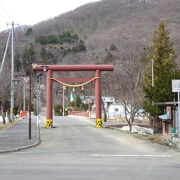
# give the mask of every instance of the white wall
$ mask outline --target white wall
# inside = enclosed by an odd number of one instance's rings
[[[1,115],[0,116],[0,123],[3,123],[3,119]]]
[[[108,117],[111,118],[121,117],[125,117],[125,110],[123,106],[124,105],[118,104],[111,104],[108,109]]]

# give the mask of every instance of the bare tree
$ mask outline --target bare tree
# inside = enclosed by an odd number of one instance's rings
[[[10,75],[9,66],[6,62],[5,64],[7,66],[4,66],[3,70],[0,75],[0,105],[2,109],[2,112],[5,113],[8,111],[10,103],[9,104],[10,100]]]
[[[138,109],[141,105],[141,98],[143,94],[142,79],[143,74],[144,70],[144,64],[142,60],[143,58],[143,54],[139,51],[137,50],[133,52],[128,54],[124,54],[121,58],[119,64],[119,79],[118,83],[119,89],[119,95],[125,110],[125,117],[129,127],[130,132],[132,129],[132,125],[134,121],[135,115]]]

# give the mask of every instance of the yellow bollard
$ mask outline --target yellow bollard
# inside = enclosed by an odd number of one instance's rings
[[[102,119],[96,119],[96,128],[102,128]]]
[[[46,128],[52,128],[53,126],[53,120],[51,119],[47,119],[46,124]]]

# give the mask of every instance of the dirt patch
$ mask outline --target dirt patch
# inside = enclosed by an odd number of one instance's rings
[[[168,141],[167,141],[163,138],[162,134],[147,135],[141,135],[136,133],[132,133],[133,136],[144,140],[149,141],[153,143],[158,143],[159,144],[168,146],[169,145]]]
[[[133,137],[148,141],[153,143],[157,143],[162,145],[169,146],[169,142],[164,139],[162,134],[150,134],[144,135],[136,133],[134,133],[127,131],[123,131],[119,129],[122,127],[123,127],[123,125],[119,125],[117,126],[108,126],[108,128],[116,129],[124,133],[131,134]]]
[[[4,129],[5,128],[9,127],[11,125],[7,124],[0,124],[0,131]]]
[[[18,123],[18,121],[14,121],[16,122],[5,124],[0,124],[0,131],[4,129],[8,128]]]

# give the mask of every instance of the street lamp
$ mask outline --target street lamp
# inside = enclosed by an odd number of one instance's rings
[[[66,87],[67,86],[63,85],[63,117],[65,114],[65,100],[64,95],[65,97],[65,91]]]
[[[28,104],[29,108],[28,106],[29,120],[29,140],[31,140],[31,74],[26,74],[28,75],[15,75],[17,76],[24,77],[24,83],[30,82],[29,83],[29,100]],[[25,111],[25,87],[24,85],[24,89],[23,93],[24,97],[23,96],[24,101],[23,99],[24,102],[24,106],[23,108]]]
[[[27,76],[24,76],[23,79],[23,111],[26,111],[26,83],[28,83],[29,79]]]
[[[29,110],[28,108],[29,114],[29,140],[31,140],[31,73],[29,76]]]
[[[19,79],[15,80],[14,86],[15,85],[16,87],[17,81],[16,83],[17,80],[20,81],[22,80],[23,82],[23,111],[27,110],[26,109],[25,106],[26,108],[26,83],[28,83],[29,79],[29,77],[27,75],[23,74],[18,74],[20,75],[15,75],[15,77],[21,77],[21,79]]]
[[[15,98],[14,100],[14,94],[15,90],[14,86],[17,86],[20,80],[21,79],[12,79],[12,82],[13,86],[12,84],[13,88],[13,92],[12,90],[13,94],[13,102],[14,103],[10,102],[14,105],[12,106],[11,107],[10,117],[13,122],[14,120],[14,110],[15,104],[14,106],[15,103],[14,102]],[[11,98],[11,100],[12,100],[12,99]]]
[[[42,87],[41,84],[41,79],[43,75],[43,73],[39,73],[41,74],[37,74],[37,79],[36,94],[36,108],[37,118],[40,111],[39,107],[39,103],[41,92]]]

